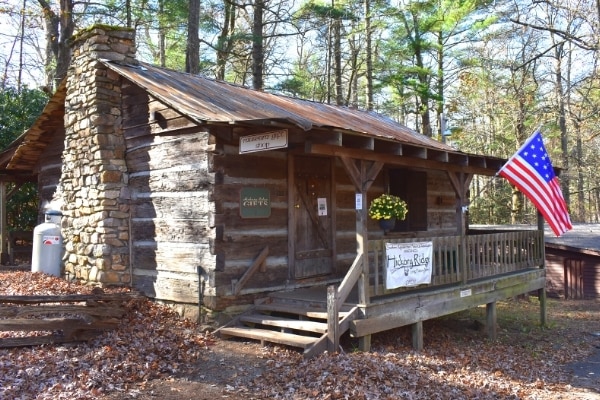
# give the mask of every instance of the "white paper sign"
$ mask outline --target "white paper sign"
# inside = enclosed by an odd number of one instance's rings
[[[327,214],[327,199],[325,198],[318,198],[317,201],[318,211],[318,215],[321,216],[326,216]]]
[[[433,246],[433,242],[413,242],[409,243],[386,243],[385,249],[386,289],[392,289],[400,287],[413,287],[418,285],[431,283]]]
[[[358,210],[362,210],[363,204],[363,194],[361,193],[356,193],[355,196],[355,204],[356,202],[355,209]]]

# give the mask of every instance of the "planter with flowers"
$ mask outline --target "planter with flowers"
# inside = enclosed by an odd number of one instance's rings
[[[369,207],[368,213],[371,218],[379,221],[380,227],[386,232],[394,228],[396,220],[404,220],[408,211],[406,202],[397,196],[388,194],[383,194],[375,199],[373,199]]]

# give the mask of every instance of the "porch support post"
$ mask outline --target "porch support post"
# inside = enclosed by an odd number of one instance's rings
[[[466,214],[469,203],[468,195],[467,195],[469,186],[474,175],[461,172],[456,172],[448,171],[448,177],[455,191],[456,197],[456,211],[457,233],[460,237],[461,242],[459,256],[459,270],[462,276],[462,281],[466,284],[468,280],[467,255],[467,244],[466,235],[467,231],[466,220]]]
[[[546,288],[544,287],[538,290],[538,296],[540,303],[540,323],[542,327],[547,327],[547,307]],[[542,214],[538,210],[537,215],[537,219],[538,229],[541,233],[541,239],[540,247],[542,264],[540,268],[546,269],[545,256],[545,250],[544,227],[544,219]]]
[[[412,345],[415,350],[420,351],[422,350],[424,346],[423,341],[423,323],[422,321],[418,321],[413,324],[412,325]]]
[[[383,162],[368,162],[364,160],[358,160],[358,167],[356,161],[346,156],[340,156],[343,165],[356,190],[356,196],[361,196],[362,209],[356,209],[356,233],[357,255],[363,254],[363,271],[358,281],[358,299],[360,304],[366,305],[370,302],[369,295],[369,269],[368,246],[368,235],[367,220],[368,216],[367,193],[372,183],[383,167]],[[371,343],[371,335],[367,335],[359,338],[359,349],[362,351],[370,351]]]
[[[487,304],[486,305],[486,322],[488,338],[491,340],[497,340],[497,311],[496,302],[492,302]]]

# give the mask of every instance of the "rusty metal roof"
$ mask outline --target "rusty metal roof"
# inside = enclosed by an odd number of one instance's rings
[[[477,167],[472,170],[492,176],[505,160],[495,157],[467,154],[423,135],[380,114],[299,99],[251,89],[201,76],[174,71],[141,62],[135,65],[126,65],[104,60],[100,60],[109,68],[143,89],[158,100],[198,123],[208,122],[217,123],[254,123],[264,121],[273,121],[292,124],[306,131],[318,128],[341,131],[346,134],[373,137],[419,148],[430,149],[441,153],[457,155],[468,164]],[[1,170],[33,171],[41,154],[52,140],[57,129],[64,129],[64,106],[66,87],[64,79],[40,117],[24,135],[21,144],[9,154],[8,149],[1,153],[8,161],[6,166],[0,165]],[[455,162],[449,159],[442,164]]]
[[[202,76],[172,71],[141,62],[137,65],[125,65],[108,61],[103,61],[108,67],[146,90],[153,96],[197,122],[245,122],[265,120],[276,120],[293,124],[306,131],[316,128],[337,129],[362,135],[373,136],[422,147],[454,152],[453,148],[423,135],[380,114],[283,96],[247,88],[220,81],[210,79]]]

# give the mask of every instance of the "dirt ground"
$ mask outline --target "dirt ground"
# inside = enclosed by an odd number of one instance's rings
[[[264,347],[256,342],[245,342],[234,340],[217,340],[209,349],[198,364],[197,373],[185,376],[175,376],[164,379],[154,380],[142,383],[125,393],[114,393],[101,398],[107,400],[135,399],[142,400],[162,399],[167,400],[210,400],[215,399],[246,400],[253,399],[252,395],[245,390],[241,390],[246,384],[259,377],[272,362],[268,355],[273,351],[272,347]]]
[[[541,363],[550,363],[554,360],[567,360],[564,364],[551,367],[544,388],[539,382],[532,386],[532,391],[522,390],[513,395],[450,396],[446,394],[435,395],[437,384],[430,382],[429,394],[407,394],[400,398],[476,398],[600,400],[600,301],[579,301],[551,300],[549,311],[549,327],[545,329],[536,328],[534,323],[539,305],[534,302],[510,301],[502,304],[499,312],[509,314],[499,317],[500,337],[497,343],[498,351],[504,353],[513,351],[516,343],[516,350],[521,352],[534,351],[540,353],[534,358]],[[302,356],[296,351],[272,345],[262,346],[256,342],[246,342],[238,340],[216,340],[199,362],[195,374],[145,382],[127,393],[115,393],[103,398],[107,400],[126,399],[206,400],[211,399],[241,400],[274,398],[289,399],[394,399],[399,397],[376,393],[325,395],[314,390],[314,397],[295,394],[287,396],[281,389],[276,396],[266,388],[286,385],[297,389],[304,384],[301,380],[295,382],[279,372],[288,359],[289,368],[297,370],[295,376],[305,373],[309,378],[315,369],[323,370],[312,375],[318,379],[319,374],[332,369],[331,363],[340,364],[347,362],[347,357],[337,361],[334,356],[325,356],[313,361],[299,361]],[[428,328],[441,333],[446,342],[443,346],[460,346],[461,339],[467,342],[474,340],[478,342],[473,350],[483,342],[486,349],[495,347],[485,338],[484,329],[479,322],[484,314],[482,310],[473,310],[436,321]],[[400,338],[409,343],[409,329],[401,329],[375,336],[373,341],[374,353],[369,354],[353,352],[351,339],[346,338],[344,345],[351,356],[358,355],[363,361],[371,355],[390,350],[390,341],[397,344]],[[414,353],[404,344],[392,350],[411,358]],[[463,379],[472,379],[467,384],[477,385],[482,383],[478,378],[465,375]],[[498,365],[493,368],[496,375],[506,360],[496,357]],[[440,352],[440,342],[434,340],[431,344],[433,353]],[[540,368],[534,364],[523,365],[524,371]],[[530,359],[524,358],[522,362],[517,359],[515,363],[529,363]],[[556,358],[545,353],[549,351],[556,351]],[[428,364],[433,358],[428,354]]]
[[[152,400],[220,399],[351,400],[433,399],[600,400],[600,301],[548,299],[547,327],[539,325],[539,301],[533,297],[525,299],[511,299],[497,303],[498,339],[490,342],[485,331],[485,306],[424,322],[424,350],[412,350],[411,328],[405,327],[373,335],[371,353],[357,352],[357,341],[344,334],[340,352],[304,360],[299,350],[249,341],[220,339],[191,321],[182,319],[172,310],[145,299],[132,301],[118,328],[101,335],[88,343],[0,349],[0,398],[29,400],[88,399],[112,400],[129,399]],[[0,295],[78,293],[91,289],[58,278],[0,268]]]
[[[107,400],[133,399],[144,400],[160,399],[169,400],[208,400],[219,399],[240,400],[263,399],[270,397],[254,396],[250,390],[238,390],[253,379],[259,379],[273,361],[269,360],[269,350],[256,343],[233,341],[218,341],[211,349],[199,366],[198,375],[181,377],[175,376],[167,379],[153,380],[142,384],[126,393],[115,393],[101,398]],[[527,398],[574,400],[600,400],[600,349],[587,359],[569,364],[564,367],[566,371],[571,371],[572,377],[569,388],[565,391],[551,394],[547,397],[522,397]]]

